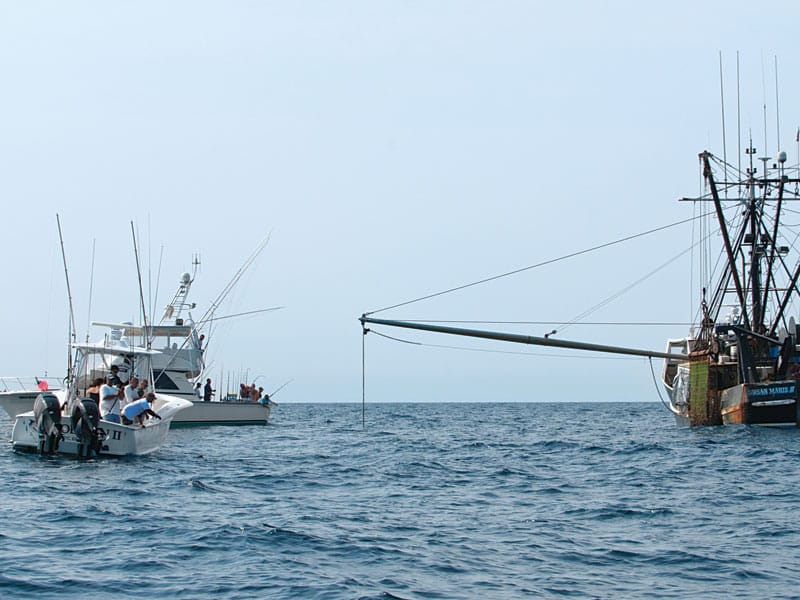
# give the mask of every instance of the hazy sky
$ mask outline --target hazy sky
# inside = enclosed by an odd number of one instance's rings
[[[55,216],[61,214],[79,335],[85,338],[89,320],[136,320],[139,302],[129,222],[138,226],[147,296],[161,309],[196,252],[203,260],[192,294],[200,316],[267,232],[272,241],[218,314],[282,305],[285,310],[220,324],[209,347],[210,377],[245,369],[269,390],[293,378],[277,401],[361,401],[361,313],[553,258],[693,216],[692,206],[676,200],[701,190],[697,154],[707,148],[722,155],[719,54],[723,54],[729,156],[736,151],[736,51],[741,55],[741,128],[763,146],[766,103],[768,154],[777,151],[774,62],[778,56],[781,143],[796,163],[795,129],[800,122],[797,27],[800,7],[796,2],[668,2],[654,6],[644,2],[380,1],[349,2],[187,1],[0,1],[0,191],[3,207],[0,375],[63,374],[66,360],[67,303]],[[383,329],[389,335],[430,344],[528,354],[490,353],[396,343],[373,335],[367,337],[367,401],[658,400],[646,360],[597,357]],[[566,322],[616,294],[690,246],[690,225],[379,315],[386,318]],[[689,321],[700,295],[690,287],[688,255],[587,318],[592,322]],[[685,327],[571,326],[559,337],[662,350],[666,338],[685,335]],[[505,329],[541,336],[549,325],[517,325]]]

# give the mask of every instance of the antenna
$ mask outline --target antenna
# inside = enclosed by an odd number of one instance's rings
[[[722,127],[723,157],[724,170],[726,183],[728,178],[727,175],[728,170],[726,137],[725,116],[724,90],[723,79],[722,51],[719,51],[719,70],[720,92]],[[727,198],[728,185],[725,185],[725,194]]]
[[[779,107],[779,96],[778,73],[778,67],[777,54],[774,58],[775,80],[775,93],[776,115],[776,134],[777,152],[780,152],[781,148],[780,139]]]
[[[56,217],[57,221],[62,258],[68,295],[69,309],[70,317],[69,324],[68,363],[68,371],[67,380],[68,386],[71,384],[73,375],[72,354],[72,349],[70,343],[75,343],[76,330],[71,289],[69,279],[62,232],[59,215],[56,212]]]
[[[767,126],[767,110],[766,91],[765,72],[763,52],[762,50],[761,56],[762,78],[762,88],[763,108],[764,130],[764,145],[763,150],[765,157],[768,151]]]
[[[738,159],[737,166],[739,174],[738,176],[741,177],[741,158],[742,154],[741,149],[741,120],[740,97],[740,76],[739,57],[739,53],[737,50],[736,57],[737,89],[737,139],[738,143],[737,154]]]

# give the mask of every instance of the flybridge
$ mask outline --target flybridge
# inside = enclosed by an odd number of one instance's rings
[[[93,326],[107,327],[114,329],[124,330],[127,336],[171,337],[176,336],[186,337],[191,333],[192,325],[156,325],[144,327],[139,326],[135,326],[129,323],[92,322]]]

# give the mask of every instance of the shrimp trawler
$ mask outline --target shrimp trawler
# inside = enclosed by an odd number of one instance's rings
[[[792,315],[800,309],[800,254],[794,244],[798,234],[784,219],[796,211],[790,205],[800,200],[798,166],[787,167],[785,151],[775,157],[758,156],[755,147],[747,148],[745,169],[737,168],[706,151],[699,154],[706,190],[700,197],[681,199],[712,208],[705,217],[710,233],[703,238],[711,257],[720,256],[699,295],[701,300],[696,321],[685,338],[670,339],[664,352],[585,343],[554,338],[455,328],[431,324],[377,319],[365,314],[359,319],[366,334],[368,324],[390,326],[543,346],[665,359],[661,378],[669,396],[668,407],[679,423],[692,426],[732,424],[763,425],[800,425],[798,390],[800,375],[800,329]]]

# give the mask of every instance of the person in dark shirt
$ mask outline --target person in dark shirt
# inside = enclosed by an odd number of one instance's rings
[[[210,402],[215,391],[212,387],[211,383],[211,379],[207,379],[204,388],[204,402]]]

